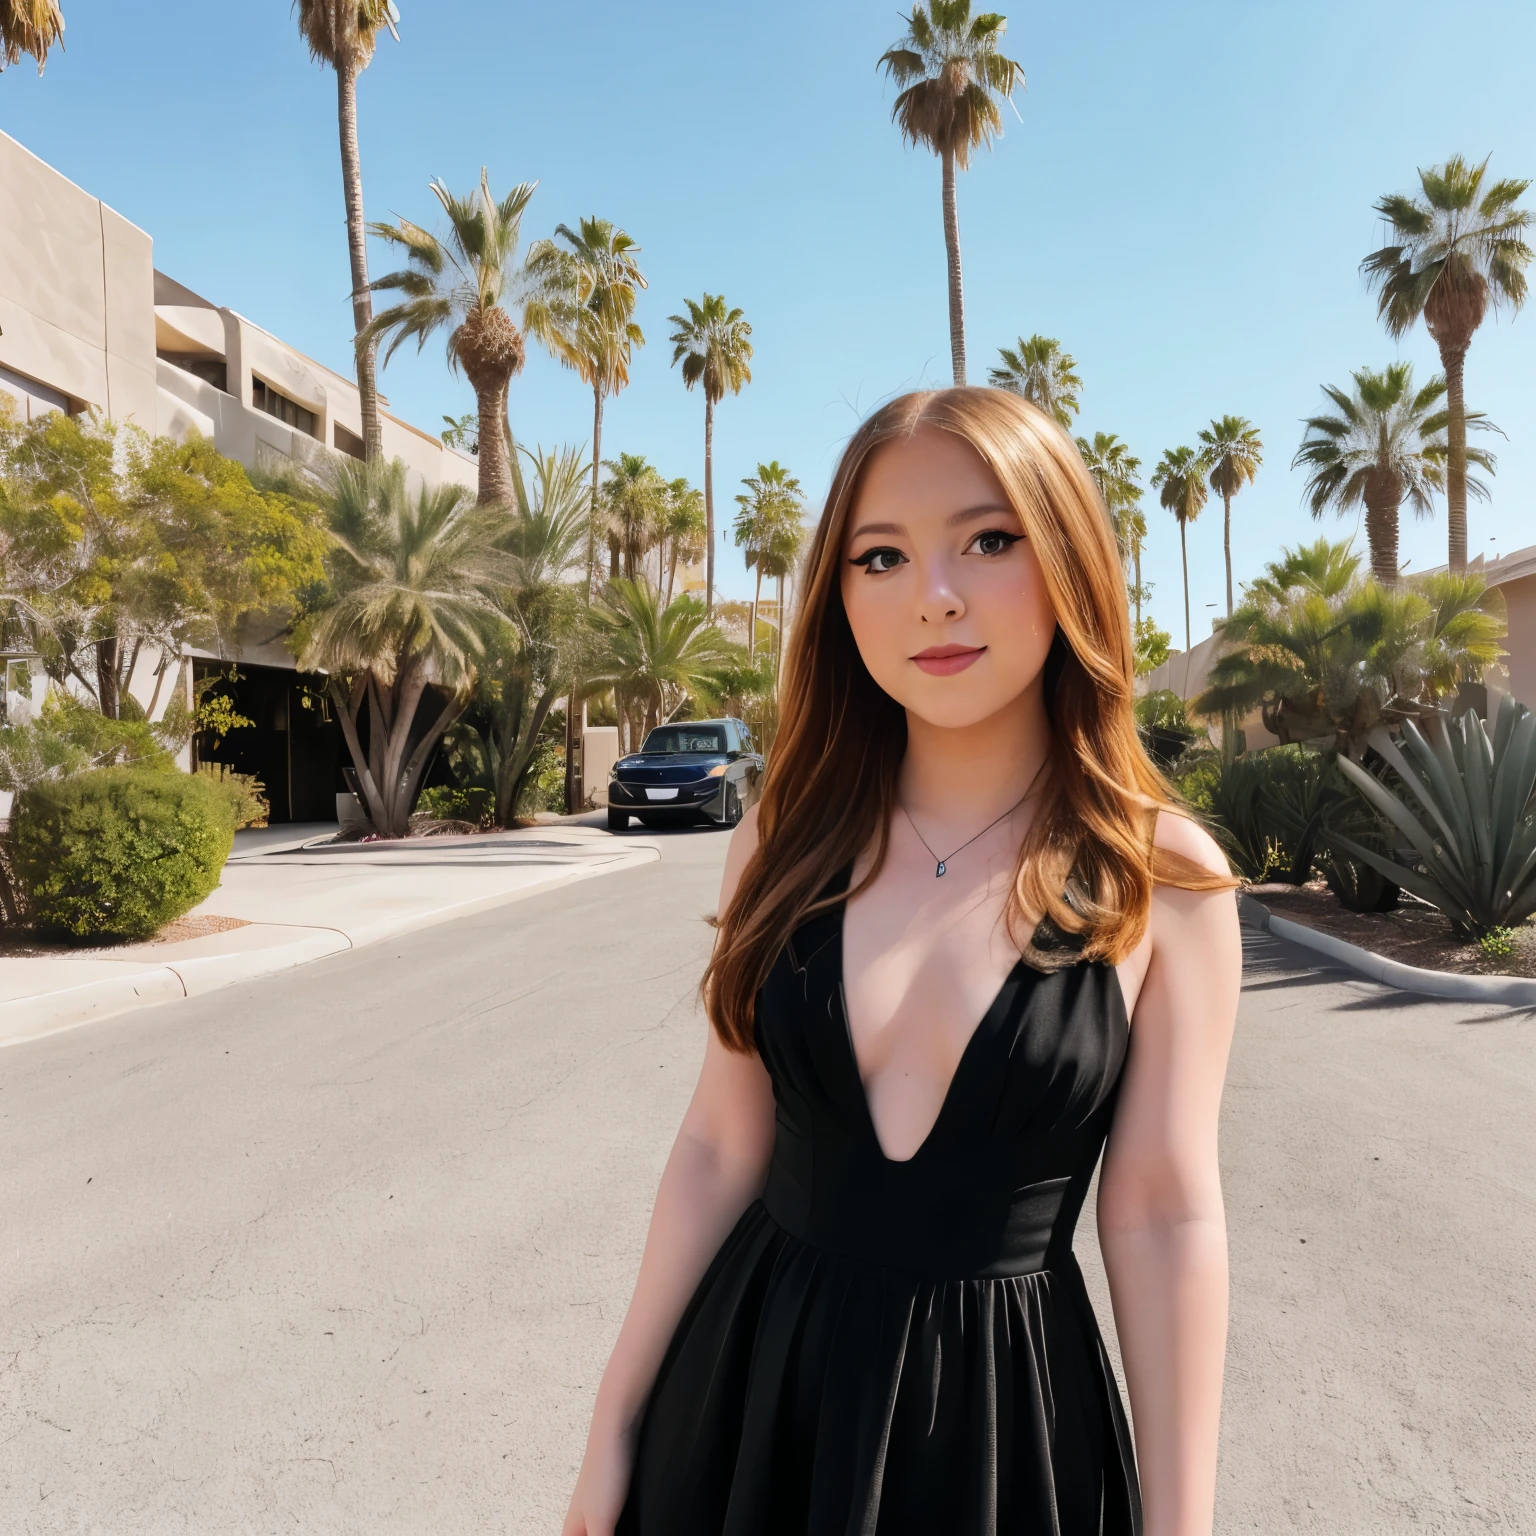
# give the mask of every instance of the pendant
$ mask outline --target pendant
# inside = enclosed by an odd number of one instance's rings
[[[946,865],[945,861],[940,861],[937,865],[935,873],[935,877],[942,877],[946,872]]]

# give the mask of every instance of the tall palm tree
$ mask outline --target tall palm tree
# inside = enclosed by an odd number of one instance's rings
[[[609,584],[604,603],[592,609],[591,622],[600,648],[589,664],[586,680],[589,691],[612,688],[624,716],[639,711],[639,735],[668,720],[692,694],[710,688],[715,673],[739,660],[740,648],[725,638],[709,619],[703,604],[688,594],[663,605],[659,591],[647,581],[622,578]]]
[[[759,555],[759,568],[763,575],[776,580],[778,616],[774,639],[774,663],[775,689],[782,672],[782,656],[788,618],[785,601],[785,580],[796,570],[806,537],[803,503],[796,488],[796,494],[783,500]]]
[[[891,113],[907,143],[928,148],[941,159],[943,218],[948,267],[948,295],[953,381],[957,387],[966,384],[963,290],[955,173],[968,168],[972,152],[1002,133],[1001,103],[1026,84],[1022,66],[998,52],[1006,28],[1006,18],[991,12],[972,17],[970,0],[929,0],[928,5],[914,4],[903,37],[883,54],[877,64],[900,90]]]
[[[337,468],[327,510],[334,547],[331,571],[333,598],[316,616],[300,662],[305,669],[330,673],[329,687],[353,762],[364,807],[376,831],[387,838],[404,836],[430,753],[466,706],[480,628],[494,611],[485,593],[506,563],[495,542],[506,530],[507,514],[501,506],[477,507],[464,488],[450,483],[410,498],[402,461],[342,462]],[[438,708],[423,730],[418,723],[419,708],[431,688]],[[360,727],[366,704],[367,742]]]
[[[1075,359],[1061,350],[1058,340],[1034,334],[1027,340],[1020,338],[1016,349],[999,348],[1002,366],[989,370],[989,383],[994,387],[1006,389],[1021,396],[1050,416],[1065,430],[1071,430],[1072,418],[1079,410],[1078,391],[1083,387]]]
[[[638,291],[649,286],[636,260],[641,248],[628,234],[604,218],[582,218],[576,231],[559,224],[552,241],[540,242],[531,259],[548,264],[568,298],[552,331],[552,348],[558,360],[574,370],[593,391],[594,404],[587,582],[589,594],[596,583],[596,542],[604,401],[628,385],[633,350],[646,342],[633,316]]]
[[[0,0],[0,69],[17,64],[23,54],[31,55],[37,63],[39,76],[43,72],[49,50],[55,42],[63,47],[62,36],[66,26],[57,0]]]
[[[1487,160],[1474,166],[1458,154],[1441,166],[1419,171],[1422,198],[1393,194],[1378,200],[1376,210],[1391,226],[1394,240],[1366,258],[1360,267],[1378,293],[1378,312],[1392,337],[1402,337],[1421,316],[1438,348],[1447,384],[1447,470],[1448,555],[1451,572],[1464,571],[1467,557],[1467,421],[1464,397],[1464,366],[1471,339],[1490,309],[1506,304],[1517,312],[1525,300],[1531,249],[1526,240],[1533,213],[1516,205],[1531,182],[1521,179],[1502,179],[1484,188]]]
[[[665,555],[666,603],[672,602],[676,571],[679,563],[691,563],[704,557],[706,522],[703,495],[683,477],[669,481],[661,531]]]
[[[604,462],[609,477],[603,486],[602,509],[609,535],[612,577],[619,577],[621,559],[623,575],[632,580],[636,578],[645,555],[658,541],[666,508],[668,484],[642,454],[621,454],[618,459]]]
[[[1134,603],[1137,624],[1141,619],[1141,606],[1145,593],[1141,577],[1141,555],[1147,531],[1145,517],[1140,508],[1142,492],[1140,477],[1141,461],[1116,434],[1097,432],[1091,441],[1080,436],[1075,441],[1086,468],[1095,482],[1110,518],[1125,569],[1129,594]]]
[[[1353,373],[1352,391],[1326,385],[1323,390],[1337,412],[1307,418],[1306,433],[1291,466],[1309,471],[1304,497],[1315,518],[1331,507],[1340,513],[1363,506],[1373,576],[1386,587],[1398,584],[1399,513],[1404,501],[1421,517],[1432,512],[1432,493],[1444,489],[1448,412],[1443,404],[1448,384],[1439,374],[1415,391],[1411,364],[1399,361],[1379,373],[1364,368]],[[1467,456],[1472,463],[1492,473],[1496,460],[1483,449],[1471,448]],[[1486,499],[1487,487],[1476,475],[1468,475],[1468,491]],[[1473,429],[1493,429],[1481,413],[1470,413],[1466,424]]]
[[[340,149],[352,284],[354,331],[359,340],[356,352],[357,378],[366,458],[373,459],[382,455],[382,433],[376,381],[376,345],[360,341],[373,316],[368,274],[357,112],[357,77],[371,62],[379,32],[386,28],[399,41],[395,26],[399,15],[392,0],[295,0],[299,28],[314,61],[332,67],[337,78]]]
[[[682,379],[688,390],[700,383],[705,399],[705,466],[704,487],[706,530],[706,612],[712,616],[714,599],[715,535],[712,470],[714,408],[728,390],[735,395],[751,381],[752,329],[740,308],[727,309],[723,295],[710,296],[706,291],[700,304],[685,299],[687,314],[668,317],[675,328],[670,338],[674,345],[673,365],[682,364]]]
[[[762,581],[765,575],[775,574],[767,568],[784,549],[783,527],[789,521],[798,526],[801,497],[801,482],[776,460],[768,464],[758,463],[756,476],[744,477],[742,483],[748,489],[736,497],[739,508],[733,531],[735,543],[744,549],[745,564],[754,571],[756,579],[749,631],[749,666],[755,664],[755,642]]]
[[[496,540],[496,548],[507,557],[492,593],[500,619],[484,626],[475,660],[477,678],[472,707],[455,729],[454,751],[466,754],[493,793],[496,824],[510,826],[535,769],[542,730],[560,695],[572,693],[584,610],[567,579],[573,569],[583,569],[588,539],[587,466],[579,450],[568,446],[555,453],[521,446],[512,462],[515,502],[505,530]]]
[[[525,362],[525,332],[546,343],[553,337],[564,297],[546,262],[518,260],[522,216],[538,183],[521,183],[499,202],[492,195],[484,168],[477,191],[461,198],[436,179],[429,186],[449,220],[444,240],[402,217],[397,227],[377,222],[369,226],[373,234],[405,252],[408,266],[373,281],[372,290],[398,292],[405,296],[373,319],[362,334],[360,346],[391,337],[383,358],[385,367],[401,344],[414,336],[420,349],[432,334],[448,325],[447,352],[450,368],[463,371],[477,396],[479,502],[513,504],[507,417],[508,386]]]
[[[1227,617],[1231,617],[1233,610],[1233,591],[1231,549],[1231,505],[1233,497],[1246,485],[1253,482],[1262,463],[1262,442],[1257,429],[1245,418],[1228,415],[1220,419],[1213,419],[1209,428],[1200,430],[1199,437],[1208,466],[1210,488],[1222,496],[1224,507],[1224,545]]]
[[[1181,446],[1164,452],[1152,476],[1151,485],[1160,491],[1159,504],[1174,515],[1179,525],[1183,571],[1184,612],[1186,624],[1186,654],[1192,647],[1187,555],[1187,526],[1196,519],[1206,503],[1208,496],[1205,480],[1208,464],[1202,453],[1189,446]]]

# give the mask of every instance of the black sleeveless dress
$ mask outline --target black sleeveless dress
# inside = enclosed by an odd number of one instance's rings
[[[1116,1383],[1071,1247],[1073,1231],[1111,1121],[1129,1037],[1118,979],[1109,966],[1087,962],[1045,974],[1018,963],[967,1044],[933,1130],[910,1161],[887,1160],[872,1126],[842,1001],[842,906],[804,922],[781,955],[757,999],[757,1042],[777,1097],[777,1136],[766,1187],[722,1246],[681,1319],[646,1407],[620,1536],[1128,1536],[1142,1528],[1132,1446]]]

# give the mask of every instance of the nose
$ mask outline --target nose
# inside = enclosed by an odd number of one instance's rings
[[[948,563],[942,559],[923,563],[922,579],[919,589],[918,615],[921,623],[934,623],[958,619],[965,613],[965,603],[954,585]]]

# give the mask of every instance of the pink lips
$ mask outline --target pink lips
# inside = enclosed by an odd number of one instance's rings
[[[966,669],[984,653],[986,647],[971,647],[954,644],[947,644],[928,648],[909,658],[920,668],[931,675],[947,676],[956,674]]]

